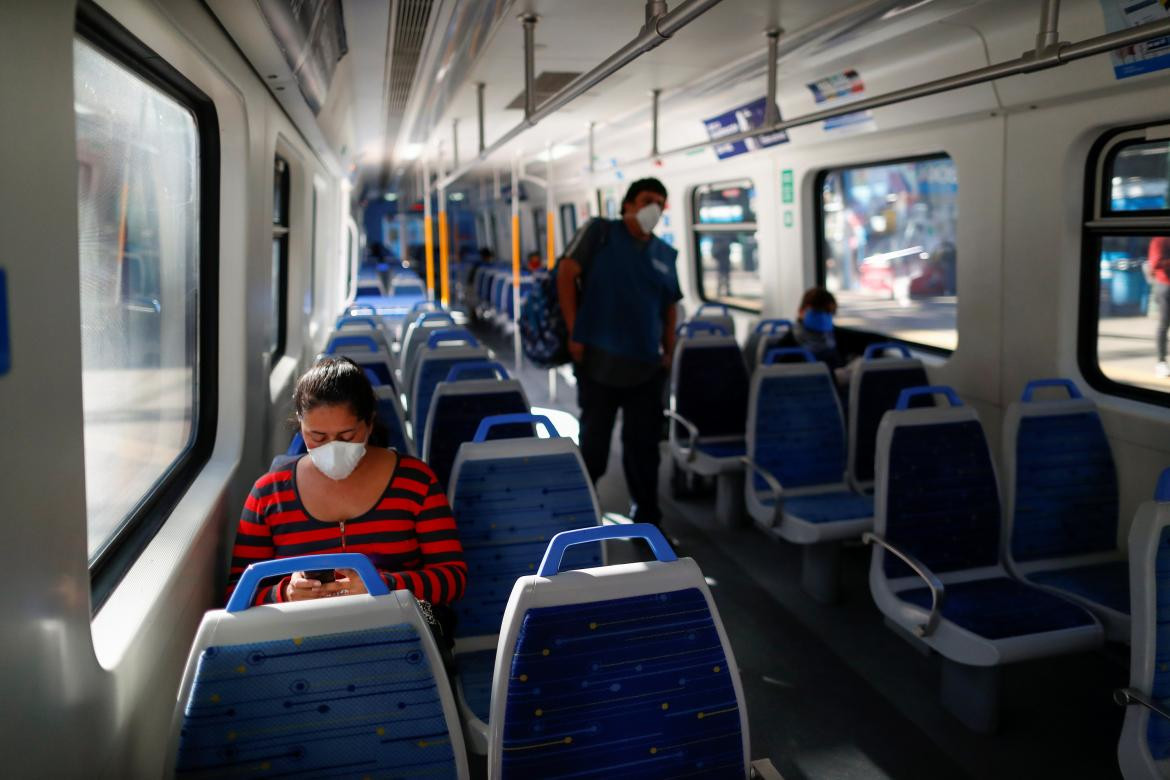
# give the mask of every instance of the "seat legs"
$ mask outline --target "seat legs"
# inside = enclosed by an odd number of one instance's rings
[[[835,603],[839,600],[840,582],[839,564],[841,544],[839,540],[802,545],[801,584],[805,591],[817,601],[826,605]]]
[[[944,707],[970,729],[980,734],[993,734],[998,725],[999,697],[1001,673],[1001,666],[975,666],[962,664],[943,658],[941,677],[941,701]]]
[[[716,519],[722,527],[731,528],[739,527],[744,524],[746,515],[744,492],[745,488],[745,473],[741,470],[721,472],[716,478],[716,502],[715,507]]]

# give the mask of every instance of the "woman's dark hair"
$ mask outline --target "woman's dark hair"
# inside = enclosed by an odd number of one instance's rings
[[[324,405],[348,405],[357,418],[368,423],[374,419],[377,406],[377,399],[372,386],[363,369],[347,357],[326,357],[316,363],[298,379],[293,395],[294,409],[298,419],[313,408]]]
[[[803,311],[810,308],[815,310],[835,313],[837,306],[837,302],[834,296],[829,291],[822,287],[814,287],[805,291],[800,302],[799,311]]]
[[[655,178],[642,178],[631,183],[622,202],[623,206],[628,203],[632,203],[641,192],[648,191],[661,195],[664,199],[667,198],[667,191],[662,182]]]

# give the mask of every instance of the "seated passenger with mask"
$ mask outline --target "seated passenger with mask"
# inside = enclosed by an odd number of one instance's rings
[[[294,393],[295,412],[309,453],[259,478],[246,501],[236,537],[229,579],[229,596],[247,565],[264,560],[322,553],[359,552],[368,556],[390,589],[409,589],[428,614],[427,604],[445,605],[463,596],[468,573],[449,503],[432,470],[422,461],[368,442],[375,425],[376,395],[362,369],[346,357],[329,357],[318,362],[298,380]],[[366,593],[361,577],[349,570],[295,573],[259,591],[256,603],[297,601]]]
[[[823,287],[815,287],[806,290],[802,297],[793,333],[795,340],[799,346],[809,350],[817,360],[826,363],[833,370],[843,367],[844,361],[837,348],[834,332],[833,317],[838,309],[835,297]]]

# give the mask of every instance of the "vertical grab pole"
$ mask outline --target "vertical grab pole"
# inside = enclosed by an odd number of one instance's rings
[[[518,189],[519,185],[518,158],[513,158],[511,176],[512,281],[513,293],[513,321],[515,364],[515,373],[519,373],[521,366],[521,338],[518,326],[520,277],[521,260],[520,256],[521,248]]]
[[[652,137],[651,152],[650,157],[657,158],[659,154],[658,134],[659,126],[659,101],[661,90],[656,88],[651,91],[652,102],[651,111],[651,129]]]
[[[431,191],[429,166],[425,155],[422,161],[423,182],[422,193],[424,204],[424,221],[426,273],[426,280],[429,300],[435,301],[434,246],[433,224],[431,210]]]
[[[441,185],[438,190],[440,263],[439,270],[440,275],[439,284],[441,306],[446,309],[449,305],[449,244],[446,190]],[[440,145],[439,167],[440,175],[442,175],[443,163],[442,149]]]
[[[776,103],[778,39],[782,31],[777,26],[766,30],[768,59],[766,104],[763,124],[769,126],[780,122],[780,117]]]
[[[546,173],[546,213],[547,227],[546,231],[547,241],[547,266],[550,270],[555,267],[556,251],[556,227],[555,208],[554,175],[552,145],[548,143],[546,147],[548,161]]]
[[[484,103],[485,83],[481,82],[476,84],[477,92],[477,117],[478,139],[478,154],[482,155],[485,148],[484,121]]]

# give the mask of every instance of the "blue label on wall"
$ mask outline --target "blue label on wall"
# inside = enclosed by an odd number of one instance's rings
[[[8,315],[8,304],[6,278],[6,272],[0,267],[0,375],[5,375],[10,371],[11,363],[11,357]]]
[[[762,126],[764,121],[766,106],[766,98],[762,98],[712,118],[703,121],[709,137],[713,141]],[[786,142],[788,138],[784,130],[734,142],[715,145],[714,150],[718,159],[724,159],[758,149],[772,146]]]

